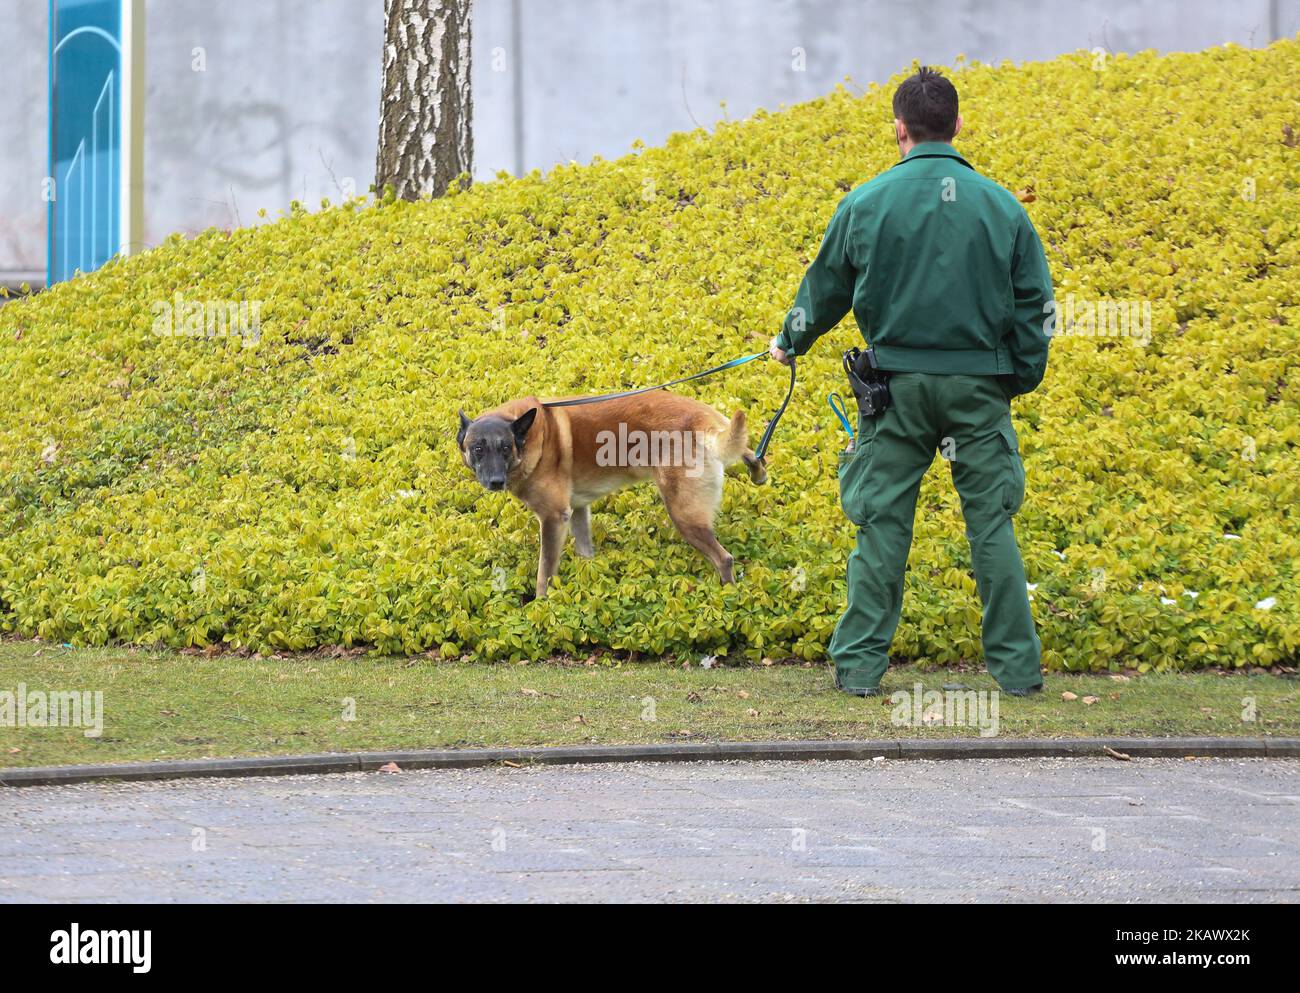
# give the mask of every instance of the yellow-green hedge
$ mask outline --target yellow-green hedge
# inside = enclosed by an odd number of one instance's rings
[[[839,383],[838,354],[858,333],[845,322],[801,366],[801,389],[774,442],[771,486],[729,482],[718,532],[743,569],[737,586],[720,591],[706,562],[674,535],[653,487],[622,492],[595,507],[596,560],[565,559],[551,599],[525,605],[538,551],[532,515],[507,495],[482,492],[457,460],[456,408],[475,412],[517,395],[604,391],[661,381],[766,346],[840,196],[894,162],[889,85],[691,133],[622,158],[476,186],[433,203],[346,204],[235,232],[208,230],[0,308],[0,629],[81,643],[128,642],[300,649],[334,643],[519,658],[600,648],[820,657],[839,610],[852,531],[837,507],[834,469],[842,436],[823,399]],[[1297,520],[1300,371],[1300,147],[1300,44],[1287,40],[1260,51],[1230,47],[1165,57],[1070,55],[1045,64],[954,67],[967,125],[957,144],[979,169],[1022,195],[1047,248],[1060,299],[1151,302],[1151,342],[1068,334],[1055,340],[1044,388],[1014,404],[1030,484],[1018,527],[1048,664],[1059,669],[1294,663],[1300,639]],[[940,461],[922,490],[897,653],[940,663],[979,656],[979,611],[955,495]],[[260,301],[261,339],[155,336],[156,308],[179,292],[186,301]],[[692,392],[726,412],[745,408],[757,433],[785,388],[779,369],[759,363],[705,382]]]

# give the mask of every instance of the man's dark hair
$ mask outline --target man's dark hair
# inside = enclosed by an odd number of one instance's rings
[[[913,142],[949,142],[954,137],[958,112],[958,94],[952,83],[935,70],[922,66],[916,73],[905,80],[898,88],[893,99],[894,116],[903,121]]]

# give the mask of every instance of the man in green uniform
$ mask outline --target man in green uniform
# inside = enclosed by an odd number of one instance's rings
[[[859,530],[847,567],[847,605],[828,646],[839,689],[862,696],[878,694],[899,616],[919,485],[937,450],[948,460],[961,503],[982,610],[982,639],[987,667],[1006,693],[1024,696],[1042,689],[1040,650],[1012,520],[1024,497],[1024,472],[1010,415],[1010,398],[1037,388],[1046,370],[1052,284],[1041,242],[1016,196],[979,174],[950,144],[961,127],[957,92],[949,80],[924,67],[901,84],[894,97],[895,133],[902,158],[897,165],[844,196],[832,218],[822,245],[770,350],[773,357],[787,365],[852,310],[864,338],[873,346],[880,368],[889,373],[890,406],[877,417],[860,417],[856,448],[842,456],[839,474],[843,509]]]

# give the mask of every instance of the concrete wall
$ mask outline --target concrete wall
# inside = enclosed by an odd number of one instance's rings
[[[920,0],[476,0],[474,29],[476,174],[481,177],[625,152],[636,138],[656,144],[669,133],[815,97],[850,75],[859,85],[886,78],[913,60],[947,64],[959,53],[980,61],[1041,59],[1080,48],[1195,50],[1228,41],[1255,46],[1300,32],[1300,0],[1147,0],[1141,4],[1114,0],[954,0],[945,3]],[[147,5],[146,242],[153,244],[172,232],[253,223],[258,207],[274,214],[295,197],[314,207],[321,197],[366,190],[373,177],[383,0],[149,0]],[[0,0],[0,93],[6,97],[0,128],[0,279],[41,278],[44,266],[44,209],[39,186],[46,172],[47,13],[45,0]]]

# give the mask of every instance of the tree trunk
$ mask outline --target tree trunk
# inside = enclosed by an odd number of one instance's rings
[[[391,185],[398,197],[412,201],[423,195],[440,195],[459,173],[472,171],[471,26],[472,0],[386,0],[380,120],[375,179],[377,194]]]

